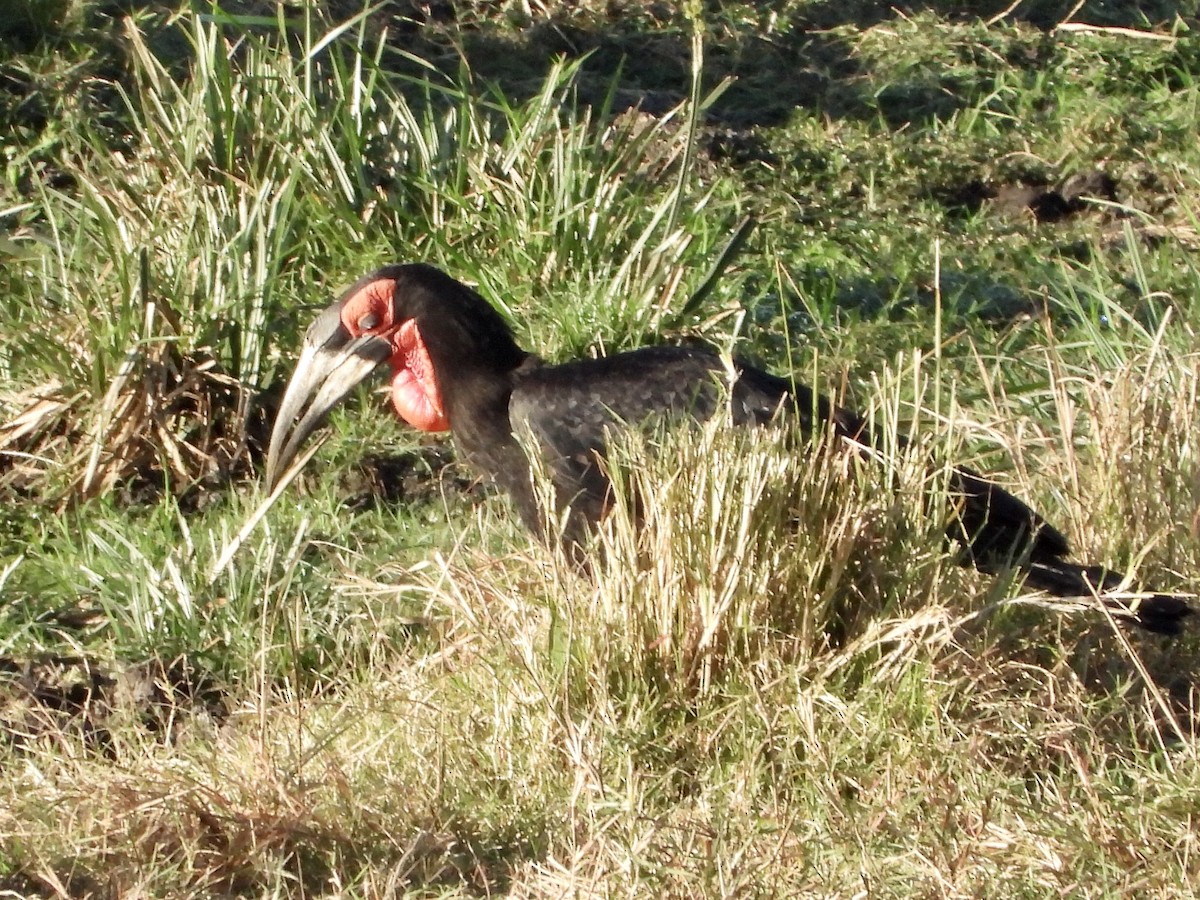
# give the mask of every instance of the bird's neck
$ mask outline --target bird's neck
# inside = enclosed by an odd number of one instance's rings
[[[456,446],[462,457],[478,471],[489,474],[503,482],[507,474],[519,480],[527,479],[528,463],[514,435],[509,413],[509,406],[516,373],[520,366],[505,372],[462,371],[455,380],[453,388],[446,398],[446,411]],[[511,489],[512,485],[504,483],[504,487]]]

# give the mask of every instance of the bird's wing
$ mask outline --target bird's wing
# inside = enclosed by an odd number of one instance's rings
[[[722,394],[721,381],[726,372],[719,356],[705,350],[677,347],[654,347],[598,359],[582,360],[555,366],[543,366],[520,372],[515,379],[508,412],[514,433],[532,444],[555,488],[557,509],[571,509],[567,538],[581,540],[589,523],[600,520],[609,502],[610,483],[602,465],[607,455],[607,435],[620,426],[644,429],[676,419],[706,420],[715,413]],[[517,502],[527,521],[534,507],[521,496]]]
[[[875,442],[861,417],[835,405],[808,388],[744,364],[729,363],[711,351],[684,347],[654,347],[599,359],[535,368],[516,379],[509,410],[513,430],[533,441],[555,487],[558,510],[571,506],[574,532],[601,518],[608,502],[609,483],[601,461],[606,455],[605,434],[618,424],[640,427],[674,419],[706,420],[715,414],[723,397],[728,396],[733,424],[767,424],[780,418],[798,422],[805,433],[824,427],[865,447]],[[1067,540],[1020,499],[966,468],[953,469],[950,487],[958,505],[947,532],[965,547],[971,560],[982,567],[1021,560],[1027,553],[1032,560],[1052,560],[1068,553]],[[521,501],[522,513],[531,520],[536,505]]]

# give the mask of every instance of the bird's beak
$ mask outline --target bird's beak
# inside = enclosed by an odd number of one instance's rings
[[[354,387],[365,379],[394,352],[390,340],[369,334],[353,339],[341,322],[341,303],[324,311],[308,330],[301,355],[280,406],[269,444],[267,467],[267,489],[272,490],[303,443]],[[300,415],[307,402],[307,409]]]

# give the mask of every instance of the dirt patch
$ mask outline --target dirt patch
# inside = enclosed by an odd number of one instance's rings
[[[1097,222],[1100,245],[1108,248],[1122,246],[1131,238],[1152,247],[1168,241],[1190,251],[1200,250],[1200,232],[1187,220],[1180,222],[1176,208],[1180,187],[1168,184],[1157,174],[1134,168],[1123,173],[1120,181],[1102,170],[1090,169],[1071,174],[1056,182],[1046,177],[1033,175],[1008,181],[989,181],[982,178],[934,189],[931,193],[951,212],[965,215],[981,213],[1012,222],[1024,221],[1040,225],[1064,224],[1075,221]],[[1082,260],[1087,259],[1092,250],[1089,245],[1079,244],[1064,248],[1063,252]]]
[[[976,178],[962,185],[945,188],[937,193],[947,208],[973,213],[981,210],[999,217],[1014,220],[1030,220],[1040,224],[1061,222],[1086,214],[1103,215],[1107,208],[1104,204],[1117,202],[1117,181],[1101,170],[1084,170],[1067,176],[1056,183],[1034,176],[1013,181],[996,183]]]
[[[455,461],[453,450],[448,442],[439,440],[405,452],[367,454],[346,475],[343,484],[347,508],[360,510],[401,505],[417,505],[443,502],[449,497],[470,497],[481,491],[479,480],[464,466]]]
[[[168,662],[156,659],[136,664],[103,663],[83,657],[49,656],[25,660],[0,656],[0,738],[20,748],[42,738],[80,738],[94,749],[113,756],[112,728],[131,723],[167,740],[174,740],[183,728],[218,725],[229,716],[223,693],[214,679],[184,655]]]

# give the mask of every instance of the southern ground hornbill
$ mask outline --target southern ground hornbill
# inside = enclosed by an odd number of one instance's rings
[[[601,463],[606,429],[621,423],[636,425],[666,414],[708,419],[727,396],[734,424],[766,423],[780,417],[793,417],[807,433],[821,426],[854,443],[870,441],[863,420],[802,386],[737,362],[731,372],[719,355],[704,349],[664,346],[550,366],[519,347],[505,321],[478,293],[429,265],[387,265],[355,283],[309,327],[297,369],[283,399],[269,447],[267,482],[273,487],[299,447],[347,393],[385,362],[391,368],[391,398],[400,417],[422,431],[451,431],[462,456],[511,494],[525,523],[540,534],[546,531],[524,446],[538,448],[553,483],[560,512],[567,509],[566,540],[579,546],[604,511],[609,485]],[[984,570],[998,569],[1013,560],[1025,570],[1026,584],[1059,596],[1089,596],[1115,590],[1123,579],[1118,573],[1065,561],[1069,549],[1065,537],[1014,495],[960,467],[952,472],[950,487],[959,507],[950,533],[964,545],[966,558]],[[1110,597],[1105,603],[1119,615],[1155,632],[1174,634],[1192,610],[1181,596],[1154,594],[1127,603]]]

